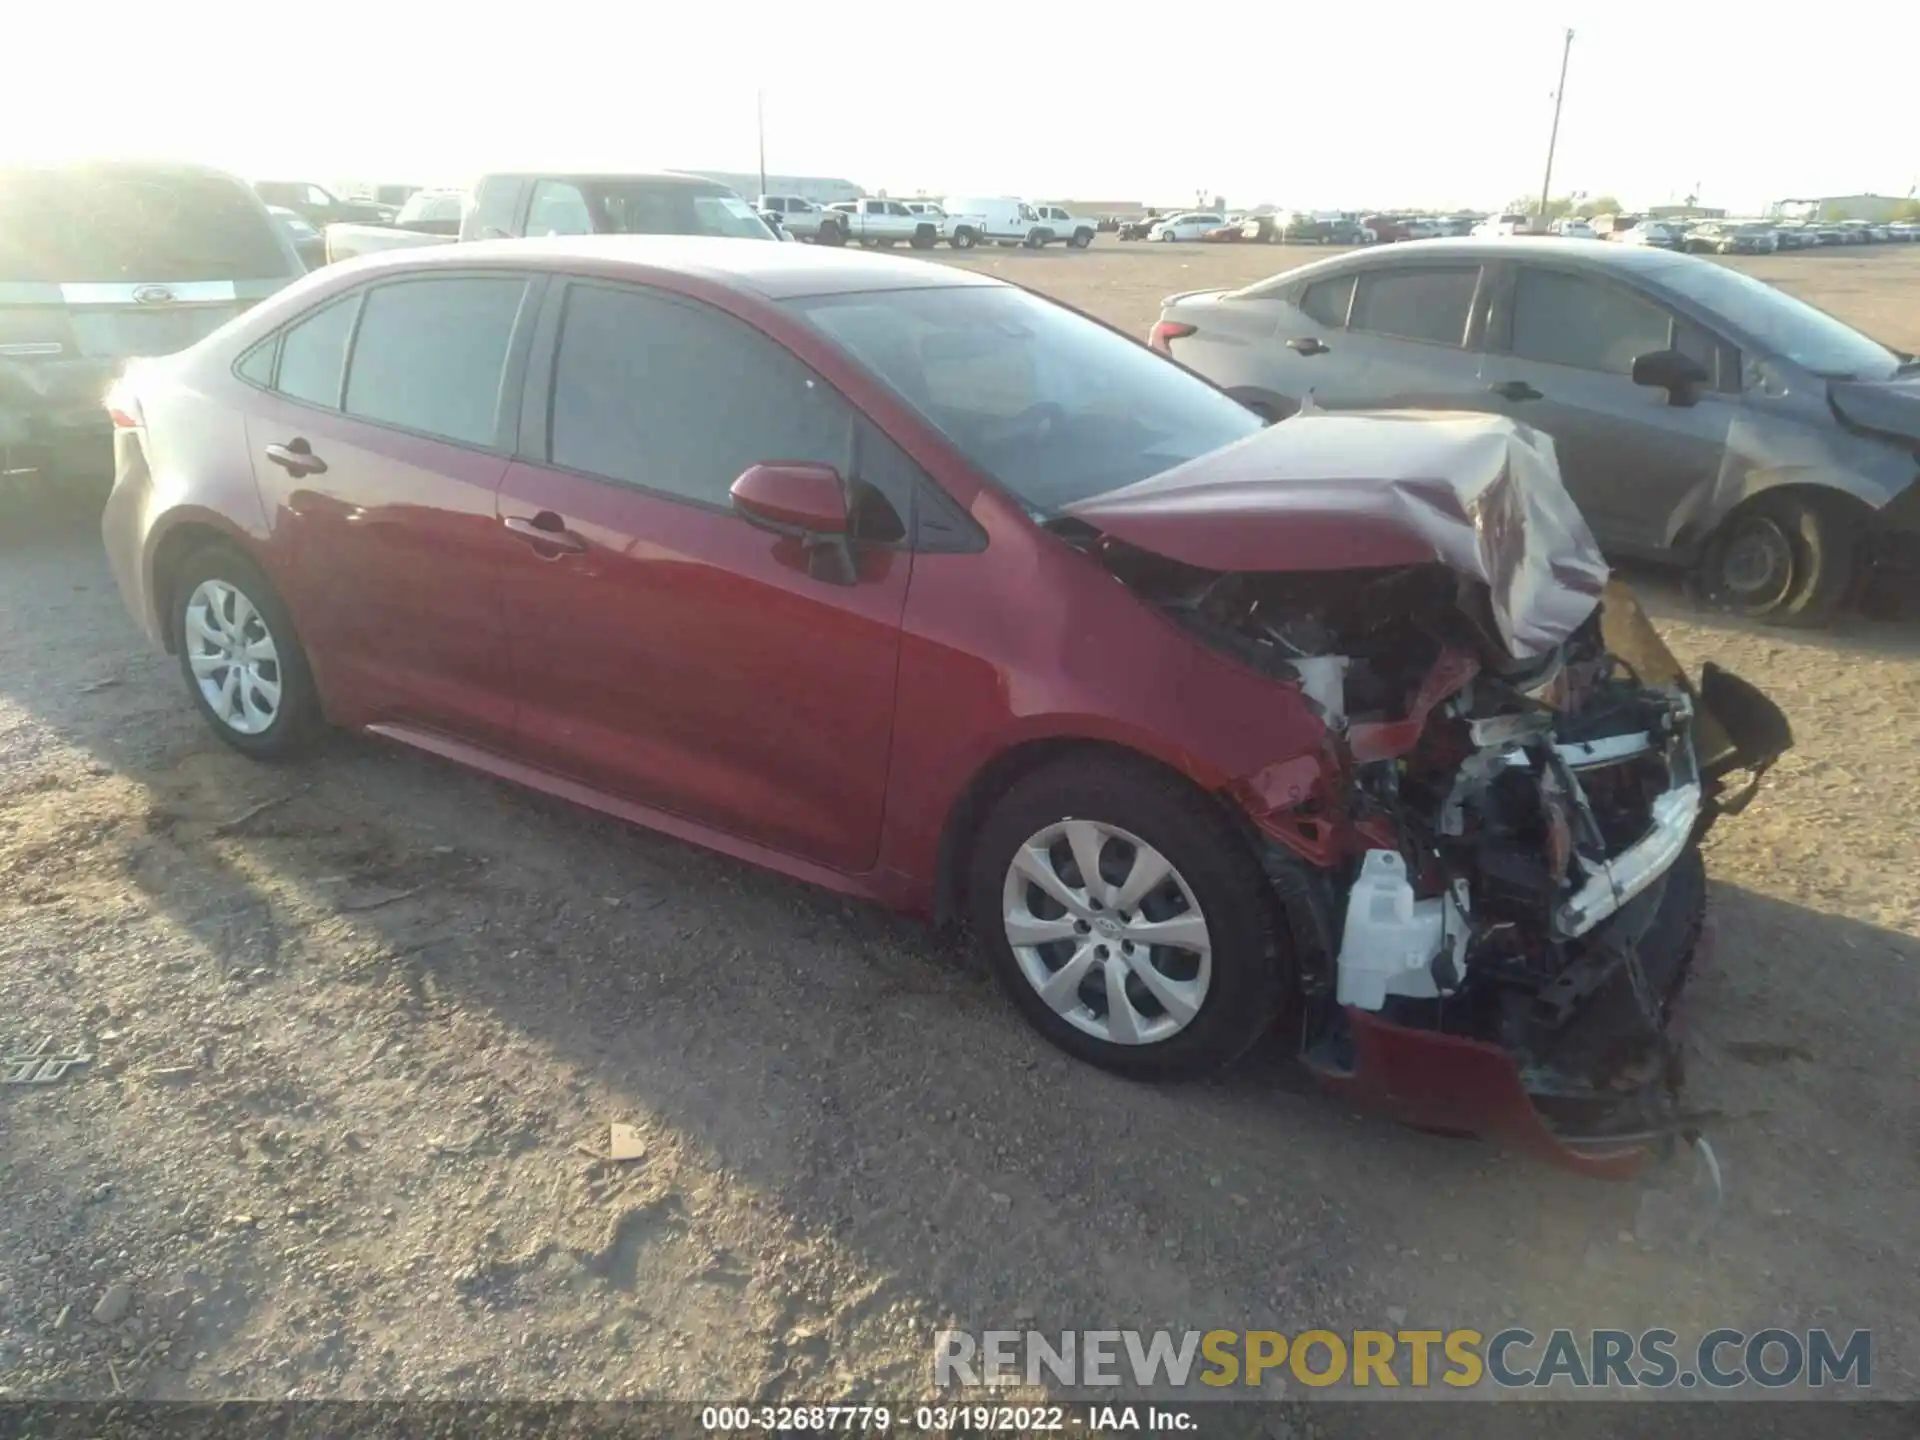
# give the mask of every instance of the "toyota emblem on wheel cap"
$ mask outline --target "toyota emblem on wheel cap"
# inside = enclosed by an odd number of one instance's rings
[[[153,305],[171,303],[175,300],[174,292],[167,286],[156,284],[138,286],[133,292],[133,299],[138,305]]]

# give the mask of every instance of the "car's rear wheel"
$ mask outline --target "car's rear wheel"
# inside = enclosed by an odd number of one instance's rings
[[[845,245],[847,237],[845,230],[841,226],[833,224],[825,224],[820,229],[817,236],[817,243],[831,247],[840,247]]]
[[[1248,849],[1206,801],[1176,780],[1139,765],[1103,758],[1066,760],[1029,775],[1006,794],[985,821],[975,844],[969,882],[969,916],[1002,985],[1030,1023],[1063,1050],[1106,1069],[1137,1078],[1168,1079],[1201,1075],[1234,1060],[1259,1038],[1274,1016],[1284,989],[1271,891]]]
[[[1071,247],[1084,249],[1090,246],[1094,237],[1094,231],[1082,229],[1074,232],[1068,242]]]
[[[308,745],[321,727],[321,712],[312,674],[290,616],[280,596],[256,564],[229,545],[217,545],[194,553],[180,569],[172,587],[172,625],[182,670],[195,703],[221,740],[253,758],[271,761],[293,755]]]
[[[962,227],[955,230],[950,241],[952,248],[961,249],[970,249],[974,247],[978,239],[976,232],[969,228]]]
[[[1856,578],[1861,535],[1855,503],[1841,494],[1798,493],[1763,496],[1734,515],[1708,545],[1697,578],[1703,594],[1712,603],[1770,623],[1812,627],[1829,623],[1850,594]]]

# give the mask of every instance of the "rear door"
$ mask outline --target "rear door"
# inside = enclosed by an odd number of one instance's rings
[[[1717,481],[1738,407],[1737,363],[1718,339],[1638,290],[1594,272],[1530,262],[1509,265],[1483,366],[1483,392],[1489,406],[1552,435],[1565,484],[1600,541],[1625,554],[1662,551],[1684,500]],[[1691,404],[1673,404],[1664,391],[1635,385],[1629,375],[1637,354],[1678,347],[1700,361],[1713,378]]]
[[[499,496],[499,521],[521,531],[502,588],[520,690],[518,749],[534,763],[593,787],[839,870],[865,870],[876,858],[891,744],[900,624],[912,562],[900,518],[913,510],[911,464],[822,379],[747,323],[707,305],[655,288],[573,280],[550,304],[529,389],[528,445],[509,469]],[[799,544],[750,525],[731,511],[729,487],[752,464],[778,460],[827,462],[888,498],[862,505],[856,572],[850,584],[816,576]]]
[[[1281,314],[1272,342],[1264,349],[1271,389],[1297,402],[1309,396],[1322,408],[1480,408],[1477,346],[1484,309],[1481,268],[1475,261],[1429,265],[1366,265],[1282,289],[1291,301]]]
[[[270,515],[293,535],[294,609],[339,721],[362,724],[393,722],[424,727],[504,750],[512,743],[514,698],[500,609],[500,576],[521,547],[498,526],[495,498],[518,417],[517,395],[539,283],[517,273],[437,273],[397,279],[356,291],[307,315],[242,362],[241,374],[266,388],[245,422],[255,468]]]

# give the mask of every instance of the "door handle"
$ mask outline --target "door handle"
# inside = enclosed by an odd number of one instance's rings
[[[1510,401],[1523,401],[1543,398],[1543,393],[1526,382],[1518,379],[1489,385],[1490,392]]]
[[[532,517],[514,516],[504,517],[503,523],[509,531],[529,541],[536,550],[546,550],[558,553],[583,553],[588,547],[584,538],[566,528],[564,520],[553,511],[541,511]]]
[[[325,473],[328,468],[325,462],[312,453],[309,442],[303,438],[297,437],[283,444],[268,444],[263,451],[269,460],[297,478],[308,475]]]
[[[1286,342],[1289,348],[1304,356],[1313,356],[1329,352],[1331,347],[1327,346],[1316,337],[1296,337]]]

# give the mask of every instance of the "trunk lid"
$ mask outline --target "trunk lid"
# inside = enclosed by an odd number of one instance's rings
[[[1550,437],[1505,417],[1416,412],[1330,413],[1307,411],[1246,439],[1132,485],[1070,505],[1064,513],[1140,549],[1195,567],[1224,572],[1309,572],[1442,564],[1486,587],[1494,621],[1509,652],[1522,661],[1543,655],[1564,641],[1596,609],[1609,572],[1590,531],[1562,485]]]

